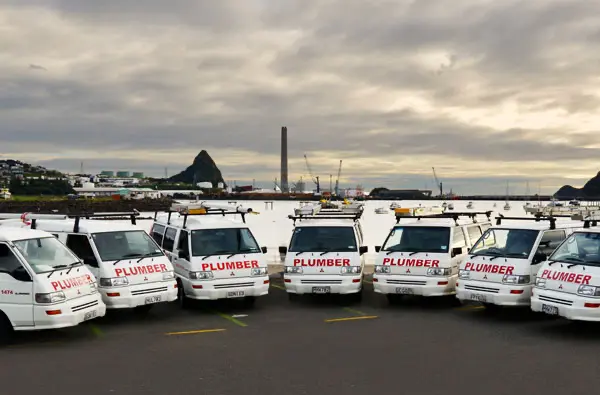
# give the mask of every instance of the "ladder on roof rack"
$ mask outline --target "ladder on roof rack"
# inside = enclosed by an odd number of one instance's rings
[[[244,224],[246,223],[245,216],[248,214],[260,214],[251,208],[246,208],[241,205],[237,205],[228,203],[210,202],[205,201],[200,203],[191,203],[187,204],[179,203],[173,204],[170,209],[166,213],[168,214],[167,221],[167,225],[170,225],[173,213],[177,213],[181,216],[183,216],[183,227],[185,230],[187,223],[188,216],[195,216],[218,215],[222,216],[231,215],[240,215]],[[156,220],[158,215],[158,211],[155,211],[154,220]]]
[[[20,219],[24,224],[31,225],[31,229],[37,229],[37,220],[58,220],[75,219],[73,230],[73,233],[79,233],[80,218],[88,219],[99,218],[115,218],[117,217],[130,218],[132,225],[136,225],[136,218],[141,214],[137,209],[131,212],[111,213],[83,213],[73,214],[69,213],[61,214],[45,214],[31,213],[27,212],[22,214],[0,214],[0,218],[5,219]]]
[[[296,215],[288,215],[289,219],[293,220],[295,226],[296,220],[329,220],[333,219],[336,220],[345,219],[352,220],[355,222],[359,220],[362,216],[362,212],[353,214],[348,213],[332,215],[302,215],[304,214]]]
[[[485,215],[489,221],[490,220],[492,211],[487,211],[483,212],[450,212],[439,214],[426,215],[416,216],[412,216],[396,215],[396,223],[400,223],[400,219],[415,219],[419,220],[424,219],[442,219],[444,218],[453,219],[457,225],[458,223],[458,219],[462,217],[467,217],[472,219],[473,223],[477,223],[477,215]]]

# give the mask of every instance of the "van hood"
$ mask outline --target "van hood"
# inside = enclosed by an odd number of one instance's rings
[[[215,255],[202,259],[202,257],[192,257],[191,266],[191,271],[209,271],[213,273],[213,278],[217,279],[247,277],[252,277],[252,269],[257,268],[266,268],[267,266],[263,253],[246,253],[244,254],[237,254],[230,257],[231,254]]]
[[[102,277],[110,278],[113,277],[127,277],[130,285],[136,284],[163,281],[163,272],[173,271],[172,264],[166,256],[158,256],[156,257],[148,257],[141,260],[138,258],[134,258],[117,261],[103,261],[100,272]]]
[[[313,274],[317,275],[324,274],[341,274],[341,267],[361,266],[361,258],[360,253],[356,252],[328,252],[324,254],[321,252],[305,252],[297,254],[296,252],[290,252],[286,255],[285,266],[291,266],[302,267],[302,273],[310,275]]]
[[[471,258],[469,256],[461,263],[459,268],[463,270],[469,271],[469,280],[484,281],[502,283],[505,275],[530,275],[530,263],[527,258],[521,259],[512,257],[508,258],[499,257],[490,260],[494,256],[479,256]]]
[[[579,264],[571,267],[572,263],[560,262],[556,262],[552,264],[546,261],[538,271],[538,278],[547,280],[544,289],[554,290],[559,292],[563,292],[577,294],[579,287],[583,285],[600,286],[600,267],[583,265]]]
[[[89,295],[97,292],[97,286],[95,277],[88,268],[83,266],[73,267],[69,272],[69,269],[61,269],[56,271],[48,278],[49,273],[41,273],[35,276],[35,282],[39,285],[40,289],[49,292],[56,292],[61,291],[64,293],[67,300]]]
[[[409,275],[426,276],[429,268],[451,268],[451,259],[449,253],[411,252],[394,252],[390,253],[381,251],[376,258],[376,265],[390,266],[390,274],[405,275]]]

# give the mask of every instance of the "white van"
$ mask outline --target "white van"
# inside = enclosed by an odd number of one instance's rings
[[[462,301],[480,301],[486,308],[496,308],[500,306],[529,306],[533,285],[540,266],[561,242],[576,229],[584,227],[582,221],[559,221],[554,217],[539,217],[535,218],[505,217],[496,217],[496,225],[486,231],[469,252],[468,257],[460,264],[459,279],[457,286],[457,298]]]
[[[250,229],[245,222],[245,215],[254,212],[249,208],[216,202],[203,202],[198,204],[177,204],[172,207],[172,211],[156,216],[151,231],[151,235],[173,262],[179,290],[178,300],[182,307],[188,307],[190,300],[212,300],[228,298],[243,298],[248,305],[252,305],[258,296],[268,295],[269,279],[267,271],[267,263],[264,255],[267,251],[267,247],[260,247]],[[242,216],[242,221],[232,219],[231,216]]]
[[[75,326],[84,321],[104,316],[106,308],[97,289],[95,277],[70,250],[50,234],[42,231],[7,227],[0,227],[0,340],[9,336],[13,329],[19,331],[51,329]]]
[[[368,251],[368,247],[363,246],[363,234],[359,220],[364,210],[364,206],[358,206],[352,209],[346,208],[339,210],[320,210],[320,205],[307,205],[295,211],[295,215],[287,216],[294,221],[295,227],[288,247],[282,246],[279,250],[284,257],[284,284],[289,297],[292,301],[300,294],[328,294],[332,293],[352,296],[358,302],[362,295],[362,284],[365,259],[364,254]]]
[[[373,278],[374,292],[385,294],[391,303],[397,302],[402,295],[437,296],[454,295],[459,263],[465,257],[468,250],[491,225],[490,219],[491,211],[486,212],[448,213],[423,216],[396,215],[397,224],[392,228],[383,245],[374,247],[378,253]],[[413,219],[412,222],[400,223],[401,220]]]
[[[140,213],[121,213],[107,214],[99,213],[72,216],[45,214],[28,214],[22,218],[24,222],[12,221],[0,221],[1,226],[15,226],[36,228],[51,233],[72,250],[98,279],[98,288],[108,309],[123,309],[132,308],[140,312],[148,312],[155,303],[176,301],[177,295],[177,288],[172,265],[161,249],[145,231],[136,225],[135,217]],[[110,220],[105,221],[92,218],[126,218],[130,218],[131,223],[121,223]],[[0,218],[11,218],[9,214],[0,214]]]
[[[570,320],[593,321],[600,321],[600,230],[596,227],[598,223],[591,223],[595,228],[589,228],[590,222],[586,221],[583,229],[573,232],[549,257],[540,267],[531,299],[531,309],[536,312],[541,312],[551,315],[561,316]]]

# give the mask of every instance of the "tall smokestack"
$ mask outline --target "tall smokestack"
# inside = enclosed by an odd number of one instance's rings
[[[288,179],[288,168],[287,135],[287,127],[283,126],[281,130],[281,188],[282,192],[287,193],[289,192]]]

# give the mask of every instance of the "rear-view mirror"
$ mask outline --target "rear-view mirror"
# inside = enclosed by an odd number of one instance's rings
[[[463,248],[461,247],[456,247],[452,249],[451,253],[451,257],[454,257],[462,254],[463,252]]]
[[[267,252],[268,251],[266,246],[262,246],[264,247],[261,247],[261,250],[263,254],[266,254]]]
[[[360,246],[359,248],[359,252],[361,255],[367,253],[368,251],[368,246]]]
[[[381,248],[381,246],[375,246],[375,250],[376,252],[380,252]]]

